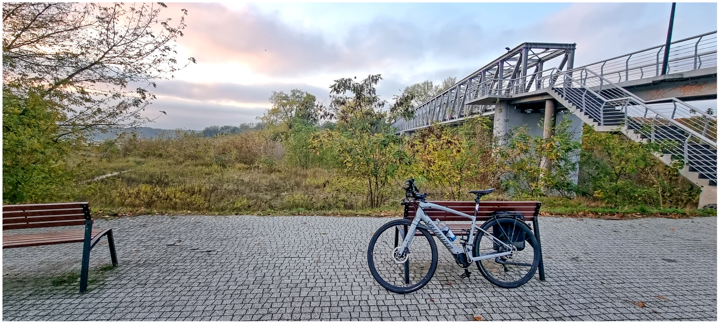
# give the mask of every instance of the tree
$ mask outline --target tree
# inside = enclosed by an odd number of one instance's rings
[[[467,194],[467,186],[470,182],[482,186],[491,186],[499,180],[502,161],[492,158],[493,144],[491,127],[492,123],[488,117],[474,117],[468,119],[461,125],[435,125],[418,131],[406,146],[408,152],[413,158],[413,163],[408,167],[409,171],[414,177],[428,181],[436,186],[449,189],[449,198],[453,200],[462,200]]]
[[[186,26],[184,20],[187,10],[183,9],[177,24],[171,25],[171,18],[163,18],[160,13],[165,4],[139,3],[128,4],[120,3],[4,3],[3,8],[3,89],[21,97],[27,97],[30,92],[36,93],[40,99],[55,102],[50,106],[59,111],[58,120],[59,126],[58,137],[79,133],[85,130],[96,128],[139,125],[149,120],[140,114],[155,97],[148,88],[156,86],[154,79],[172,77],[172,73],[179,69],[174,43]]]
[[[252,123],[241,123],[239,127],[227,125],[223,126],[213,126],[207,127],[202,131],[203,137],[214,137],[218,135],[222,135],[237,134],[249,131],[261,129],[263,127],[259,124],[255,125]]]
[[[528,128],[524,126],[514,128],[507,144],[498,148],[496,155],[498,159],[504,161],[507,171],[502,180],[502,185],[516,196],[523,196],[538,197],[547,193],[569,196],[575,195],[576,187],[573,177],[577,169],[578,162],[576,159],[581,148],[580,142],[575,140],[570,129],[571,121],[565,117],[556,127],[554,134],[549,138],[545,139],[540,136],[534,136],[528,132]],[[551,168],[545,168],[542,164],[543,159],[550,161]],[[538,125],[543,126],[542,119]]]
[[[319,120],[319,111],[320,107],[316,102],[315,96],[301,90],[293,89],[289,94],[274,91],[269,100],[273,106],[262,116],[258,118],[265,124],[269,126],[282,127],[291,130],[295,121],[299,120],[311,125],[316,124]]]
[[[336,128],[326,129],[321,133],[312,137],[312,149],[319,155],[323,149],[329,148],[336,154],[339,169],[350,176],[361,179],[367,184],[366,196],[368,204],[371,208],[379,207],[385,202],[387,195],[385,188],[401,166],[409,161],[403,149],[403,139],[395,135],[387,119],[388,115],[384,110],[386,102],[378,97],[375,88],[377,84],[382,78],[379,74],[369,76],[358,83],[354,78],[344,78],[336,80],[331,87],[331,106],[322,113],[325,118],[337,118]]]
[[[679,170],[683,165],[677,161],[671,166],[667,166],[653,155],[662,153],[662,145],[660,141],[644,143],[634,142],[622,134],[595,131],[592,127],[585,125],[583,130],[582,149],[580,160],[579,190],[581,194],[594,197],[604,202],[615,206],[634,205],[642,204],[663,207],[677,207],[684,208],[690,204],[696,205],[700,192],[699,188],[680,175]]]
[[[449,77],[444,79],[441,84],[437,85],[433,85],[433,81],[425,81],[418,83],[412,85],[405,88],[402,95],[411,95],[413,99],[412,104],[415,108],[430,100],[441,93],[455,85],[456,81],[456,77]]]
[[[173,26],[170,18],[162,18],[160,13],[165,4],[81,3],[3,3],[3,184],[4,200],[12,202],[35,202],[60,199],[68,190],[71,173],[65,157],[88,131],[135,126],[149,120],[140,114],[155,96],[148,89],[156,79],[171,77],[180,67],[175,56],[174,43],[185,27],[184,17],[188,12],[183,9],[179,21]]]
[[[67,141],[58,141],[56,138],[58,126],[55,122],[58,112],[52,107],[48,107],[48,102],[41,99],[39,95],[31,92],[27,98],[22,98],[3,90],[3,201],[8,203],[37,202],[49,201],[58,196],[67,195],[71,187],[72,175],[64,161],[71,143]]]

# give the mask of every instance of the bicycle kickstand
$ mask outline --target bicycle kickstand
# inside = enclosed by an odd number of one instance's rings
[[[469,272],[467,268],[464,268],[464,273],[459,276],[462,278],[469,278],[471,273]]]

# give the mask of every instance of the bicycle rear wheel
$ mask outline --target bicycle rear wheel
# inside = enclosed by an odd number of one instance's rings
[[[376,281],[385,288],[396,293],[408,293],[418,290],[428,283],[436,270],[438,259],[437,247],[434,240],[427,230],[418,227],[417,232],[423,234],[415,237],[410,245],[406,254],[402,254],[398,246],[402,245],[405,235],[412,222],[408,220],[394,220],[385,224],[376,231],[370,242],[367,255],[369,268]]]
[[[510,255],[477,261],[477,265],[482,275],[495,285],[505,288],[514,288],[524,284],[531,279],[538,267],[540,256],[537,241],[529,227],[524,223],[513,218],[495,218],[482,225],[482,229],[493,235],[489,235],[480,230],[476,237],[473,248],[473,257],[508,251],[513,251]],[[510,248],[502,243],[509,244]]]

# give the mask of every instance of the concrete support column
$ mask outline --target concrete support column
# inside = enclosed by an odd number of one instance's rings
[[[549,99],[545,101],[544,127],[543,134],[543,138],[546,139],[550,137],[554,134],[554,129],[556,122],[556,107],[554,99]]]
[[[707,185],[702,187],[702,190],[700,195],[699,200],[698,208],[702,208],[706,206],[706,205],[717,204],[717,187],[715,186],[711,186]]]
[[[499,145],[505,145],[507,142],[507,137],[510,131],[509,120],[509,114],[512,107],[506,102],[500,102],[495,105],[494,121],[493,128],[494,137]]]
[[[569,111],[568,110],[564,110],[559,113],[556,113],[557,117],[554,125],[556,126],[566,118],[570,120],[570,125],[569,130],[572,134],[573,141],[577,141],[582,142],[583,126],[584,122],[578,117]],[[572,181],[576,184],[578,183],[579,171],[579,163],[577,168],[571,175]],[[570,158],[575,162],[579,162],[580,158],[580,151]]]
[[[549,99],[545,101],[545,111],[544,120],[543,135],[543,139],[547,139],[551,138],[554,134],[555,127],[556,121],[556,107],[554,99]],[[550,161],[546,160],[544,157],[540,164],[546,169],[550,169]]]

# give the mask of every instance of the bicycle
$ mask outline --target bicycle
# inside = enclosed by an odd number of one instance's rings
[[[457,264],[464,268],[465,273],[460,276],[467,278],[471,275],[467,268],[475,261],[481,274],[492,283],[502,288],[514,288],[522,285],[532,278],[538,267],[540,256],[536,238],[528,225],[516,214],[505,212],[496,213],[480,227],[476,225],[480,199],[485,195],[491,193],[494,189],[471,191],[475,196],[476,206],[474,216],[469,215],[444,206],[426,202],[426,194],[421,194],[414,183],[414,179],[408,179],[406,183],[406,199],[412,198],[418,203],[416,215],[412,221],[408,219],[394,220],[383,225],[375,232],[369,244],[367,257],[370,270],[374,278],[381,286],[395,293],[408,293],[420,289],[430,281],[436,270],[438,261],[437,245],[429,232],[433,233],[454,257]],[[423,209],[438,209],[471,219],[471,225],[460,241],[462,247],[457,247],[432,219],[425,213]]]

